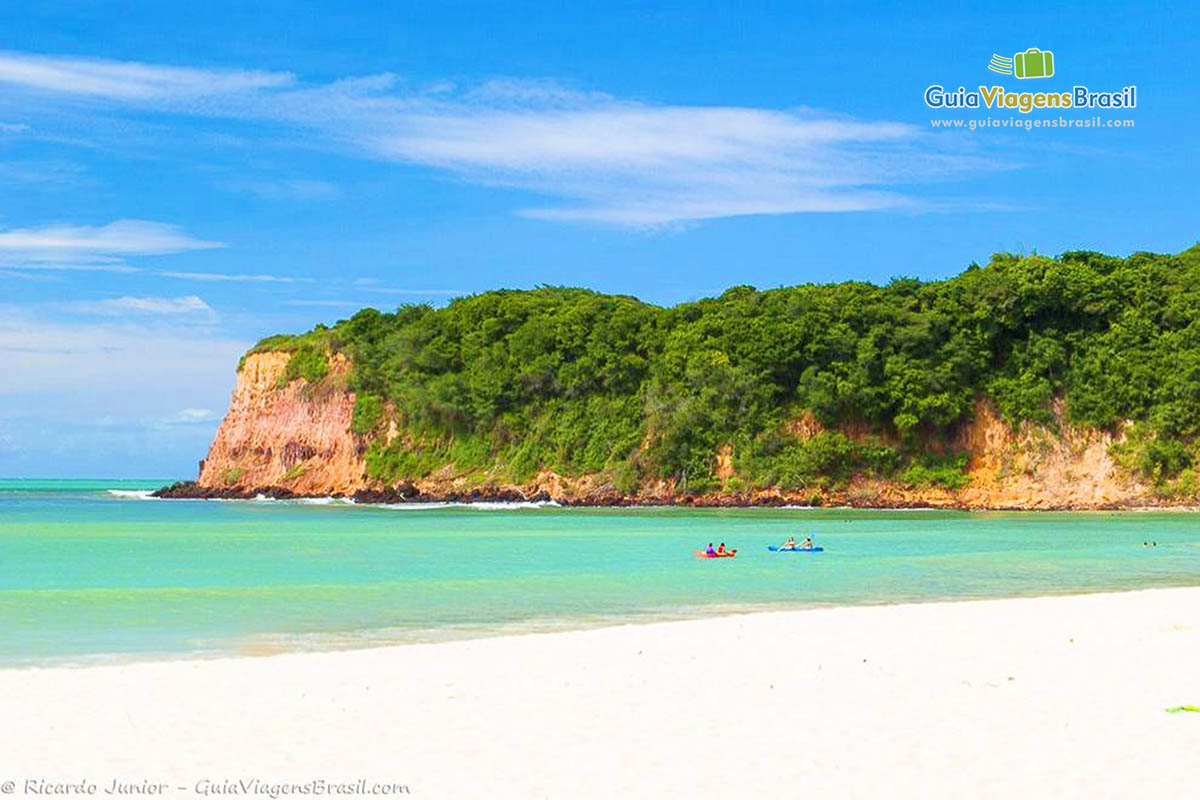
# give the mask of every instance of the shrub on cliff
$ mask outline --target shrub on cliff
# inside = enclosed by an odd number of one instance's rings
[[[309,383],[314,384],[318,383],[325,378],[329,371],[329,362],[324,352],[311,345],[306,344],[299,347],[293,351],[283,374],[283,382],[289,382],[298,378],[302,378]]]
[[[379,396],[366,392],[360,392],[356,397],[352,413],[351,426],[351,432],[358,434],[369,434],[378,428],[383,419],[384,409],[384,402]]]

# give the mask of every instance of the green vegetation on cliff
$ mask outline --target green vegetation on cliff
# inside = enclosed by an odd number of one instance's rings
[[[328,374],[329,370],[328,360],[324,352],[316,346],[309,344],[304,344],[293,350],[280,381],[286,383],[297,378],[301,378],[310,383],[318,383]]]
[[[844,485],[853,474],[878,475],[916,486],[961,486],[965,458],[952,447],[956,426],[971,416],[977,397],[990,397],[1007,421],[1055,424],[1054,403],[1064,403],[1068,421],[1105,430],[1136,422],[1117,456],[1126,467],[1170,494],[1194,492],[1200,416],[1200,246],[1175,256],[1140,253],[1125,259],[1075,251],[1055,258],[1001,254],[946,281],[896,279],[886,286],[853,282],[759,291],[742,285],[713,298],[662,309],[628,297],[562,288],[492,292],[455,300],[443,308],[410,305],[388,315],[369,308],[330,328],[264,340],[254,349],[293,351],[287,375],[320,380],[327,350],[345,352],[354,364],[349,386],[359,392],[352,428],[374,439],[367,456],[369,473],[382,481],[419,478],[451,462],[459,470],[523,480],[544,468],[564,474],[606,473],[623,489],[660,476],[691,492],[718,488],[718,453],[732,445],[737,488],[774,485],[797,490]],[[397,410],[400,436],[388,447],[382,436],[388,406]],[[792,428],[806,416],[819,433],[798,438]]]

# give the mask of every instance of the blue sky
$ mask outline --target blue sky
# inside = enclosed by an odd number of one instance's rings
[[[1195,33],[1200,9],[1187,3],[923,4],[908,9],[882,3],[657,4],[265,2],[216,2],[202,3],[39,2],[0,7],[0,350],[7,363],[0,389],[0,476],[192,476],[227,405],[238,354],[262,336],[338,319],[367,304],[384,309],[500,287],[577,284],[670,305],[743,283],[766,287],[838,280],[949,276],[996,251],[1180,251],[1198,241]],[[1135,120],[1133,129],[933,130],[931,118],[1017,118],[1012,111],[932,111],[921,98],[933,82],[952,88],[999,84],[1012,91],[1138,88],[1138,108],[1102,116]],[[991,54],[1010,55],[1032,46],[1055,52],[1056,77],[1023,82],[986,71]]]

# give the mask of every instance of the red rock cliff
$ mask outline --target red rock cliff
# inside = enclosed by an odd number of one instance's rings
[[[239,370],[228,413],[219,428],[202,467],[197,483],[203,488],[242,488],[283,487],[299,494],[348,494],[364,487],[362,458],[366,444],[349,431],[355,395],[344,388],[348,363],[343,356],[334,356],[328,376],[315,386],[299,379],[284,383],[283,376],[290,354],[275,351],[248,355]]]

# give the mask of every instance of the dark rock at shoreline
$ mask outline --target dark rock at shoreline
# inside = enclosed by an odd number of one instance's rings
[[[240,489],[222,489],[206,487],[200,487],[193,481],[180,481],[152,492],[152,497],[167,499],[242,499],[253,496]]]
[[[420,490],[410,484],[404,483],[396,486],[379,489],[364,489],[354,493],[351,498],[355,503],[372,504],[397,504],[411,502],[427,501],[429,499],[422,496]]]
[[[392,487],[362,489],[349,497],[357,504],[398,504],[418,502],[447,502],[468,503],[491,502],[515,503],[522,502],[547,502],[553,499],[548,492],[540,491],[532,495],[525,494],[515,489],[483,487],[462,491],[452,490],[436,494],[425,494],[412,484],[403,483]],[[330,495],[314,495],[298,494],[284,487],[272,486],[249,488],[227,487],[203,487],[192,481],[180,481],[153,491],[152,497],[167,499],[254,499],[260,497],[275,499],[297,499]],[[579,505],[612,505],[616,503],[580,501]],[[343,497],[339,493],[333,497]]]
[[[260,496],[276,499],[292,499],[299,496],[284,487],[266,487],[250,490],[238,488],[201,487],[193,481],[180,481],[154,491],[151,497],[166,499],[253,499]]]

